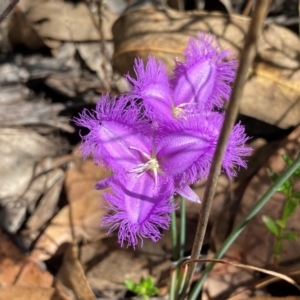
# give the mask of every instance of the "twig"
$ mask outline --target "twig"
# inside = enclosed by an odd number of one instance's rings
[[[6,1],[6,3],[2,0],[2,4],[0,1],[0,24],[4,20],[13,9],[15,5],[20,1],[18,0],[14,0]]]
[[[294,286],[300,291],[300,287],[295,280],[294,280],[290,277],[284,274],[275,271],[257,267],[250,265],[240,263],[221,259],[197,259],[195,260],[188,260],[183,263],[183,266],[195,262],[205,262],[218,263],[230,265],[248,270],[261,272],[286,281]]]
[[[269,7],[270,0],[261,0],[256,2],[256,6],[253,15],[246,38],[243,50],[240,57],[240,64],[225,117],[224,123],[220,135],[214,155],[211,168],[208,177],[203,199],[203,203],[200,209],[197,228],[194,241],[191,257],[191,259],[197,259],[200,254],[208,221],[212,202],[214,196],[221,167],[224,152],[226,148],[228,138],[235,121],[238,111],[238,105],[239,101],[242,97],[244,85],[246,80],[249,68],[253,63],[256,51],[256,43]],[[196,264],[194,263],[189,267],[184,288],[182,293],[179,299],[185,299],[189,289]]]
[[[248,0],[246,5],[242,13],[242,15],[244,15],[248,16],[253,6],[254,2],[253,0]]]
[[[103,28],[103,19],[102,14],[104,6],[103,1],[104,0],[101,0],[99,5],[98,8],[98,12],[99,24],[98,28],[100,35],[100,43],[103,59],[102,66],[104,74],[104,79],[103,83],[105,88],[107,92],[111,91],[111,82],[110,84],[111,79],[108,71],[107,66],[110,60],[107,54],[106,45]]]

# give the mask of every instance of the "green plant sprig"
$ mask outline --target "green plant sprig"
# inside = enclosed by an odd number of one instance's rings
[[[130,280],[125,280],[124,283],[128,291],[132,292],[143,297],[143,300],[147,300],[150,298],[148,297],[155,296],[158,292],[158,288],[156,287],[155,286],[153,279],[150,275],[146,279],[142,278],[141,277],[140,283],[136,284],[134,281]]]
[[[294,188],[294,183],[296,178],[300,178],[300,167],[281,185],[278,187],[277,191],[283,193],[286,197],[281,216],[280,218],[275,220],[269,216],[263,215],[262,220],[266,227],[275,237],[275,241],[273,249],[273,263],[276,268],[282,251],[282,245],[284,240],[294,240],[298,238],[298,233],[294,231],[287,231],[286,228],[288,220],[292,215],[295,211],[300,202],[300,192],[293,192]],[[274,182],[280,177],[277,173],[270,169],[269,168],[268,172],[273,182]],[[287,155],[283,155],[282,157],[288,167],[293,164],[293,160]]]
[[[300,152],[297,158],[277,180],[273,184],[259,200],[255,204],[249,211],[245,217],[241,220],[230,234],[226,239],[220,248],[216,253],[214,257],[216,259],[220,259],[225,254],[228,249],[242,232],[248,223],[261,209],[269,200],[278,189],[292,174],[296,173],[300,175]],[[205,269],[202,273],[200,278],[191,292],[188,298],[190,300],[195,300],[199,298],[199,294],[202,288],[204,282],[209,273],[212,269],[215,263],[210,263]],[[300,194],[298,191],[297,195]]]

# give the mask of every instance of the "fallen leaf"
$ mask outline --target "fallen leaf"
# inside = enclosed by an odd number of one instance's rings
[[[57,208],[57,204],[60,197],[61,190],[63,185],[64,177],[64,171],[61,169],[54,169],[48,176],[47,180],[44,187],[46,191],[42,198],[39,202],[38,206],[35,211],[30,217],[26,223],[26,228],[31,231],[36,231],[46,224],[53,216]]]
[[[44,157],[53,156],[57,153],[57,146],[50,142],[47,138],[43,137],[32,130],[12,128],[0,128],[0,142],[1,146],[0,153],[2,158],[1,162],[0,177],[0,200],[2,207],[0,212],[1,216],[1,226],[11,233],[16,232],[24,221],[26,212],[27,204],[22,198],[22,197],[30,185],[34,172],[34,168],[39,161]]]
[[[24,45],[29,49],[36,50],[45,47],[45,44],[42,39],[37,32],[32,26],[32,25],[20,8],[17,4],[15,8],[11,15],[8,28],[8,37],[10,42],[12,46]]]
[[[52,1],[48,2],[41,2],[36,5],[32,6],[26,14],[27,19],[34,24],[34,27],[42,39],[50,39],[62,41],[71,41],[75,42],[82,41],[100,41],[100,35],[98,29],[96,28],[87,5],[83,2],[79,2],[75,4],[68,2]]]
[[[148,266],[150,257],[155,257],[157,260],[165,258],[166,260],[164,251],[161,251],[161,245],[151,241],[154,247],[149,246],[150,243],[146,243],[142,249],[136,249],[136,251],[130,248],[121,248],[117,241],[117,236],[111,236],[96,242],[85,245],[81,248],[80,260],[85,270],[87,279],[91,287],[95,292],[104,293],[105,296],[113,299],[116,298],[115,291],[125,291],[126,289],[124,282],[126,278],[138,283],[142,277],[146,278],[149,274]],[[144,250],[148,255],[143,255]]]
[[[77,164],[70,164],[66,173],[65,186],[69,204],[61,209],[53,218],[48,226],[37,241],[31,254],[32,259],[37,260],[46,260],[54,255],[61,244],[68,242],[72,242],[72,230],[74,230],[76,240],[79,239],[90,240],[99,236],[105,235],[106,229],[100,227],[101,217],[109,211],[101,205],[101,197],[102,191],[97,191],[93,188],[100,179],[107,177],[110,173],[99,166],[95,166],[92,160],[88,159]],[[72,224],[70,224],[70,215],[72,219]]]
[[[174,67],[174,58],[183,59],[182,53],[190,36],[196,36],[197,33],[202,31],[214,34],[222,47],[232,49],[236,54],[240,53],[250,20],[249,18],[235,15],[230,16],[215,12],[196,11],[192,12],[181,12],[169,9],[159,10],[152,8],[141,8],[126,13],[117,20],[113,28],[115,51],[113,60],[115,68],[122,74],[133,71],[133,62],[136,56],[146,60],[149,54],[163,60],[171,71]],[[257,56],[249,74],[249,78],[245,86],[243,97],[240,104],[240,113],[285,128],[299,124],[300,118],[300,65],[299,56],[300,42],[297,36],[287,29],[273,24],[266,24],[257,45]]]
[[[106,77],[111,78],[112,76],[112,67],[110,61],[106,61],[104,58],[103,51],[101,48],[101,44],[98,42],[96,43],[79,43],[78,42],[77,47],[79,54],[84,61],[91,70],[97,73],[98,78],[103,82],[104,82]],[[106,51],[107,59],[110,59],[112,55],[113,51],[113,46],[110,42],[110,44],[106,43]]]
[[[29,287],[13,286],[14,287],[0,288],[0,300],[14,299],[23,300],[64,300],[64,299],[60,297],[55,295],[55,289],[53,288],[30,287]]]
[[[10,287],[11,289],[13,285],[16,285],[26,287],[37,287],[50,288],[53,282],[53,278],[51,274],[46,271],[41,269],[37,264],[29,260],[25,255],[21,253],[19,249],[2,233],[0,236],[0,284],[2,288]],[[14,299],[19,299],[17,298],[11,298]]]
[[[78,259],[78,247],[74,244],[70,244],[64,256],[63,263],[56,277],[56,280],[60,280],[64,285],[73,291],[77,299],[96,300],[96,299],[87,281],[83,270],[79,260]]]

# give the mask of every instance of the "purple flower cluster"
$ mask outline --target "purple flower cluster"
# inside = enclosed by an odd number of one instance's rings
[[[150,56],[145,66],[141,59],[135,59],[134,69],[136,74],[136,79],[128,75],[126,76],[131,85],[130,92],[117,98],[102,97],[97,104],[95,111],[84,110],[79,118],[74,119],[77,125],[88,128],[89,132],[83,139],[81,150],[85,158],[91,154],[96,164],[104,165],[113,171],[113,175],[97,183],[96,189],[111,188],[111,192],[103,194],[105,199],[115,214],[104,216],[102,225],[109,225],[109,233],[118,229],[118,238],[121,245],[126,243],[135,247],[139,239],[148,238],[156,242],[161,236],[161,229],[168,229],[170,222],[170,214],[176,207],[173,198],[175,193],[195,202],[201,202],[189,185],[207,176],[220,132],[224,117],[220,110],[225,101],[228,101],[231,92],[230,83],[234,80],[237,61],[231,58],[230,50],[222,50],[216,45],[215,37],[208,34],[199,34],[197,38],[190,38],[185,53],[185,62],[177,62],[172,75],[169,79],[164,63]],[[232,129],[221,168],[231,177],[236,175],[236,167],[247,167],[241,157],[250,155],[251,149],[244,145],[247,140],[243,125],[238,124]]]

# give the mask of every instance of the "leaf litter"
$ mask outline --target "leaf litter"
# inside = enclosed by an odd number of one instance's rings
[[[127,90],[128,86],[122,75],[129,72],[135,55],[145,58],[151,53],[161,58],[172,68],[174,57],[179,57],[188,37],[202,30],[215,33],[222,45],[230,45],[238,54],[249,21],[246,17],[230,15],[230,21],[225,13],[175,11],[168,8],[163,9],[147,4],[143,6],[138,1],[131,7],[123,0],[116,10],[113,1],[108,6],[87,2],[20,0],[11,14],[1,23],[0,70],[0,146],[1,158],[0,179],[1,269],[6,271],[0,275],[0,299],[122,299],[126,292],[124,280],[129,279],[138,283],[142,277],[153,276],[161,298],[167,293],[168,277],[172,249],[170,233],[166,231],[162,240],[155,244],[147,242],[135,251],[118,247],[115,235],[107,237],[106,230],[100,227],[101,217],[108,212],[101,200],[101,192],[94,191],[94,183],[109,175],[110,171],[94,165],[90,159],[83,161],[77,152],[78,130],[70,120],[83,107],[93,107],[100,95],[106,92],[117,95]],[[255,152],[250,159],[248,170],[240,174],[235,183],[221,175],[205,242],[209,255],[217,249],[236,223],[270,183],[266,173],[267,165],[280,173],[284,167],[279,154],[288,153],[293,157],[299,149],[298,127],[293,132],[287,127],[299,125],[299,42],[292,30],[269,23],[258,46],[258,55],[247,84],[240,111],[244,115],[252,117],[246,122]],[[228,258],[262,268],[269,266],[272,239],[264,229],[259,215],[227,253]],[[255,275],[248,273],[244,275],[232,266],[214,269],[206,284],[205,293],[216,299],[251,285],[255,280]],[[292,272],[289,262],[298,260],[298,240],[285,243],[280,270],[287,275],[300,269],[296,263]],[[199,206],[189,203],[187,210],[188,231],[185,252],[190,253]],[[282,201],[277,194],[263,210],[262,214],[276,217]],[[234,1],[223,1],[228,13],[240,13]],[[199,182],[192,187],[202,198],[205,182]],[[297,211],[288,225],[298,232]]]

